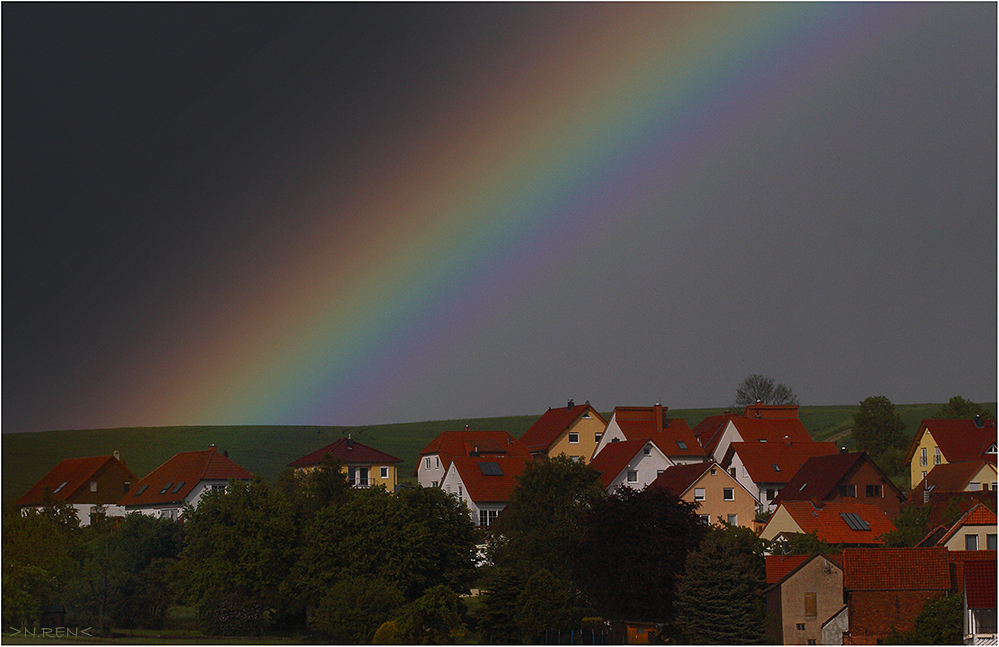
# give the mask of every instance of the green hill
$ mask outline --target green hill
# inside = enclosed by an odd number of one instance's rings
[[[63,459],[110,454],[117,449],[122,459],[140,479],[178,452],[202,449],[212,444],[228,452],[232,459],[252,472],[272,480],[292,461],[327,445],[349,433],[356,440],[402,459],[399,476],[403,482],[414,482],[413,473],[418,452],[443,430],[462,430],[467,425],[476,430],[504,430],[519,438],[541,414],[521,416],[350,427],[332,426],[188,426],[127,428],[2,434],[2,499],[5,504],[14,501]],[[849,430],[857,406],[802,406],[799,411],[801,420],[816,441],[836,437],[837,443],[850,448],[855,447],[851,438],[838,436]],[[906,424],[908,434],[914,434],[921,420],[930,416],[940,404],[895,405]],[[669,409],[669,417],[685,419],[692,428],[707,416],[721,413],[724,409]]]

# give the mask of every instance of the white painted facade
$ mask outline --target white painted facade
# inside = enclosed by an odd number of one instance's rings
[[[619,487],[623,485],[638,490],[644,489],[666,470],[676,464],[665,455],[654,442],[648,441],[644,445],[628,463],[614,478],[606,489],[607,493],[612,493]]]

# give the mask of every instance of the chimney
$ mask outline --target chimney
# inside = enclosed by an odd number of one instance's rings
[[[574,406],[574,401],[571,399],[569,399],[567,405],[567,410],[571,410]]]
[[[229,455],[227,450],[224,450],[223,452],[223,456],[227,458],[228,458]]]
[[[655,423],[655,429],[658,433],[663,431],[663,409],[661,403],[657,402],[654,407]]]
[[[840,454],[844,454],[848,453],[848,451],[846,447],[844,445],[840,450]]]
[[[113,456],[116,460],[120,461],[120,454],[118,450],[114,450],[113,452]]]
[[[469,431],[470,429],[470,427],[467,423],[465,426],[465,431]]]
[[[984,428],[984,421],[979,413],[974,416],[974,423],[977,428]]]
[[[789,436],[785,435],[783,439],[784,443],[786,447],[790,447],[792,446],[792,442]]]

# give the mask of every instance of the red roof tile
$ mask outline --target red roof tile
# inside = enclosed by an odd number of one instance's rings
[[[668,407],[660,407],[659,419],[655,407],[616,407],[613,418],[627,440],[654,439],[657,445],[664,454],[671,457],[701,458],[706,454],[685,420],[669,418],[666,414]],[[662,431],[658,430],[660,418],[662,422]]]
[[[651,441],[648,437],[609,443],[590,462],[591,467],[601,473],[601,483],[605,489],[609,487],[638,453],[642,451],[646,444]]]
[[[995,569],[996,564],[997,550],[956,550],[947,552],[951,568],[951,588],[952,592],[962,592],[964,584],[964,569],[967,562],[976,561],[990,561]]]
[[[429,443],[420,453],[421,458],[430,454],[437,454],[446,470],[455,456],[467,456],[478,449],[486,448],[490,453],[503,452],[508,455],[529,458],[532,454],[521,442],[505,431],[475,431],[467,429],[463,431],[448,431],[442,432]],[[414,469],[414,475],[418,473],[420,461]]]
[[[37,505],[41,503],[44,490],[48,488],[56,499],[60,501],[67,501],[83,487],[87,484],[111,462],[118,462],[133,481],[136,477],[113,455],[103,456],[66,459],[59,463],[27,492],[14,503],[18,506],[24,506]]]
[[[962,528],[968,526],[979,525],[996,526],[997,522],[997,514],[981,503],[975,505],[962,515],[962,516],[937,543],[939,545],[944,545]]]
[[[950,577],[947,550],[943,548],[874,548],[872,549],[845,549],[843,558],[844,574],[844,589],[852,591],[863,590],[950,590]]]
[[[990,561],[969,561],[965,563],[964,574],[964,590],[968,609],[995,609],[997,605],[997,563],[995,558]]]
[[[918,431],[913,440],[907,453],[906,462],[911,462],[924,431],[928,430],[948,463],[982,459],[995,463],[997,455],[986,453],[997,441],[997,431],[996,420],[983,420],[983,427],[978,427],[973,420],[931,420],[923,420]]]
[[[782,419],[798,418],[798,405],[775,405],[751,404],[746,407],[743,414],[747,418]]]
[[[131,490],[117,504],[124,506],[142,506],[169,503],[181,503],[194,488],[203,480],[227,481],[231,479],[249,479],[253,477],[248,471],[217,451],[214,446],[205,450],[179,453],[132,486]]]
[[[792,500],[825,499],[864,462],[868,463],[876,472],[882,476],[885,487],[896,494],[899,500],[903,498],[900,491],[865,452],[841,453],[837,452],[824,455],[813,456],[807,460],[788,482],[771,504],[776,505],[783,501]]]
[[[826,456],[839,453],[834,443],[824,442],[765,442],[751,441],[749,442],[735,442],[730,445],[721,463],[726,467],[730,465],[734,455],[738,454],[754,483],[788,483],[809,459],[816,456]],[[774,464],[778,466],[779,470],[774,468]]]
[[[606,425],[606,421],[588,402],[585,404],[566,407],[551,408],[536,421],[520,438],[520,442],[532,452],[544,452],[580,417],[587,412]]]
[[[991,509],[995,510],[997,506],[997,492],[993,490],[983,491],[943,492],[931,491],[928,503],[930,510],[927,516],[926,528],[934,528],[940,525],[952,526],[954,521],[954,514],[962,515],[977,504],[983,504]],[[911,496],[906,505],[924,506],[922,498],[916,499]]]
[[[473,457],[465,456],[454,456],[449,469],[456,469],[471,500],[477,503],[498,503],[508,501],[518,476],[523,472],[530,457],[503,455]],[[496,474],[491,470],[482,468],[482,463],[492,463],[498,466],[500,474]]]
[[[971,479],[984,467],[993,464],[983,459],[978,460],[954,462],[934,466],[923,480],[913,488],[910,496],[921,502],[924,490],[931,485],[934,492],[957,492],[964,491]]]
[[[830,561],[838,567],[842,568],[842,553],[830,555],[821,555],[817,554],[807,555],[766,555],[766,584],[774,584],[779,582],[806,563],[817,557],[821,557]]]
[[[706,453],[710,455],[716,447],[722,431],[728,426],[728,422],[739,414],[727,413],[707,417],[692,429],[692,433],[704,449]]]
[[[680,497],[704,475],[710,468],[714,467],[735,483],[737,482],[715,462],[705,462],[671,466],[656,478],[648,487],[654,487],[667,489]]]
[[[348,438],[344,438],[306,456],[289,463],[289,467],[297,468],[314,466],[320,464],[324,456],[329,455],[345,464],[381,464],[402,462],[402,460]]]
[[[809,501],[786,501],[779,506],[787,511],[805,534],[815,531],[818,539],[829,544],[881,544],[880,536],[896,529],[881,509],[874,505],[842,501],[824,502],[821,508],[817,508]],[[866,530],[852,529],[844,515],[855,514],[870,527]]]

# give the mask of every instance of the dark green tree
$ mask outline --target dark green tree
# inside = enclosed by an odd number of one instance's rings
[[[885,641],[886,644],[925,645],[960,645],[963,641],[963,594],[950,594],[928,601],[914,620],[912,630],[908,632],[892,632]]]
[[[868,452],[875,460],[888,450],[894,448],[904,450],[907,446],[908,440],[903,433],[905,425],[892,402],[884,396],[871,396],[862,401],[859,409],[853,416],[853,422],[852,435],[860,447]]]
[[[792,389],[782,383],[775,383],[774,379],[760,374],[750,374],[738,385],[736,393],[736,407],[742,408],[758,402],[765,405],[796,405],[800,402]]]
[[[571,627],[572,615],[569,592],[564,582],[555,577],[546,569],[541,569],[533,574],[527,581],[515,604],[516,623],[526,644],[547,644],[545,637],[548,630],[567,630]]]
[[[577,583],[598,614],[606,618],[655,621],[667,621],[673,618],[677,579],[682,572],[687,554],[698,546],[707,528],[699,520],[695,504],[683,501],[665,488],[649,488],[638,492],[629,488],[620,488],[607,498],[597,503],[586,517],[584,541],[572,555],[571,564]]]
[[[529,573],[544,568],[557,577],[568,577],[574,557],[574,550],[583,538],[583,519],[587,512],[605,496],[600,481],[600,474],[590,466],[561,455],[556,457],[529,461],[523,473],[518,477],[507,507],[494,522],[490,548],[491,561],[499,567],[516,568]]]
[[[405,607],[395,622],[396,633],[394,637],[402,644],[463,644],[467,632],[464,620],[465,605],[454,591],[445,585],[438,585],[428,589],[423,595]]]
[[[948,403],[940,407],[931,417],[933,419],[948,419],[952,420],[961,419],[971,419],[978,415],[985,419],[994,419],[995,417],[992,411],[984,406],[963,398],[962,396],[958,395],[951,398]]]
[[[483,618],[480,624],[482,633],[489,644],[514,644],[520,642],[520,629],[516,621],[516,606],[517,600],[526,583],[525,575],[517,568],[494,568],[489,571],[486,582],[486,589],[483,595]]]
[[[763,644],[765,612],[761,597],[765,582],[765,563],[762,550],[762,543],[749,529],[733,527],[712,527],[698,549],[687,554],[685,572],[679,579],[677,605],[685,632],[693,644]]]
[[[899,514],[893,521],[895,530],[886,533],[880,537],[886,548],[892,548],[913,547],[923,539],[927,533],[926,525],[930,508],[929,506],[919,506],[911,505],[902,508]]]
[[[768,547],[768,552],[773,554],[796,555],[811,555],[817,553],[825,555],[829,555],[842,552],[842,545],[838,544],[832,545],[818,539],[816,529],[808,533],[793,533],[771,541],[762,540]]]
[[[349,579],[336,583],[321,600],[312,618],[311,627],[326,637],[339,644],[370,644],[377,629],[385,622],[395,617],[405,602],[402,593],[394,586],[376,580],[360,579]]]
[[[308,472],[286,469],[277,477],[276,484],[305,522],[320,510],[332,505],[344,505],[354,492],[341,462],[327,454],[322,459],[316,468]]]

